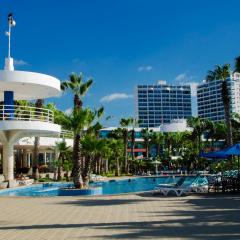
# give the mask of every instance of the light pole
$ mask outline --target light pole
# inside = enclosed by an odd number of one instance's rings
[[[11,13],[10,13],[8,15],[8,32],[7,30],[6,34],[8,37],[8,56],[5,60],[5,64],[4,69],[7,70],[13,71],[14,69],[13,58],[11,58],[11,28],[15,26],[16,24],[16,23],[13,18],[13,14]]]
[[[11,28],[15,26],[16,24],[15,20],[13,19],[13,15],[14,14],[10,13],[8,15],[8,32],[6,32],[6,34],[8,37],[8,58],[12,57],[11,56],[10,52],[11,50]]]

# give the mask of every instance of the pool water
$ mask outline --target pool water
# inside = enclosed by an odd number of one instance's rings
[[[138,177],[140,178],[135,178],[120,180],[112,180],[104,182],[91,183],[90,186],[95,187],[101,188],[102,195],[114,194],[127,193],[134,192],[149,191],[154,189],[156,185],[161,184],[169,183],[173,183],[177,181],[180,177]],[[60,196],[59,189],[61,188],[72,187],[74,183],[46,183],[42,184],[36,184],[29,186],[21,187],[13,189],[8,189],[0,190],[0,196],[56,196]]]

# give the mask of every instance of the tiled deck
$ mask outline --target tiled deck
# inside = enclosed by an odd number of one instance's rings
[[[192,239],[240,239],[240,195],[230,195],[224,196],[220,195],[202,196],[192,196],[177,198],[154,197],[148,194],[139,194],[134,195],[109,196],[97,197],[64,197],[42,198],[22,198],[0,197],[0,240],[10,240],[14,239],[19,240],[60,240],[67,239],[71,240],[80,239]]]

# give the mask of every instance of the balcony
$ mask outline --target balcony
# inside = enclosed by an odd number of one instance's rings
[[[61,126],[54,123],[54,112],[48,109],[34,107],[30,106],[14,105],[0,105],[0,140],[3,139],[1,135],[4,134],[6,139],[8,136],[8,132],[11,131],[15,133],[21,134],[22,137],[27,136],[48,136],[53,135],[55,136],[60,134],[61,130]]]
[[[54,114],[51,110],[47,109],[29,106],[9,105],[0,105],[0,121],[38,121],[43,122],[54,123]]]

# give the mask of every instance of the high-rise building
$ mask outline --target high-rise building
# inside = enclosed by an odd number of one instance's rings
[[[140,127],[155,127],[159,126],[164,123],[170,123],[174,119],[185,119],[191,117],[192,113],[191,108],[191,90],[190,85],[170,85],[165,82],[167,81],[160,81],[156,84],[150,85],[138,85],[135,90],[135,108],[136,114],[140,122]]]
[[[224,108],[222,98],[222,91],[221,93],[222,85],[222,80],[215,80],[211,81],[205,81],[197,87],[197,98],[198,112],[198,116],[203,119],[208,119],[214,121],[214,122],[223,121],[225,118]],[[233,73],[227,80],[230,100],[231,104],[230,106],[231,112],[240,113],[240,73]]]

